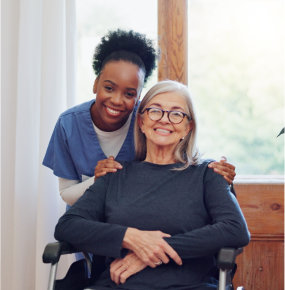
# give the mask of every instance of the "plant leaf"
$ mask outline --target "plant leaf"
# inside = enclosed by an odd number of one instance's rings
[[[283,134],[284,134],[284,128],[282,128],[282,129],[278,135],[276,136],[278,137]]]

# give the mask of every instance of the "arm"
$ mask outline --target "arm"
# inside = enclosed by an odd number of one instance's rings
[[[77,180],[71,180],[63,178],[59,178],[59,191],[62,198],[69,206],[73,205],[84,193],[94,182],[94,177],[91,177],[86,180],[82,182],[80,182]]]
[[[119,162],[115,161],[113,156],[110,156],[106,159],[98,161],[97,165],[94,172],[94,176],[87,179],[81,182],[77,180],[72,180],[59,177],[59,188],[60,194],[63,200],[70,206],[74,204],[83,194],[94,182],[95,178],[98,178],[107,174],[111,172],[115,172],[119,169],[122,169],[122,165]]]
[[[75,247],[81,250],[90,252],[96,254],[113,257],[120,257],[122,253],[122,248],[134,251],[139,258],[146,264],[152,267],[156,267],[155,263],[161,260],[166,264],[169,260],[168,255],[179,264],[183,263],[177,253],[162,238],[170,235],[157,231],[143,231],[133,228],[129,228],[114,224],[109,224],[104,221],[105,213],[105,204],[106,186],[105,182],[109,175],[98,179],[73,206],[59,221],[56,227],[55,236],[56,239],[70,243]]]
[[[80,250],[85,251],[104,256],[107,256],[117,258],[122,256],[122,241],[127,227],[113,224],[105,223],[105,201],[106,189],[105,178],[99,178],[85,193],[59,220],[55,229],[55,238],[60,241],[64,241],[69,243]]]
[[[183,259],[200,257],[210,255],[214,255],[221,247],[242,247],[249,243],[249,234],[245,220],[236,199],[230,191],[228,184],[219,176],[211,170],[207,170],[204,181],[204,199],[207,210],[212,223],[183,234],[179,234],[165,239],[178,253]]]

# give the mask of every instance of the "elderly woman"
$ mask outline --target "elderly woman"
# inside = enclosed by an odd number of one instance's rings
[[[216,287],[215,255],[221,247],[243,247],[249,242],[249,234],[246,223],[236,199],[230,191],[229,185],[223,178],[207,166],[210,161],[201,161],[195,144],[196,136],[196,116],[188,89],[182,84],[172,81],[162,81],[152,87],[141,102],[136,118],[135,135],[136,161],[123,163],[123,169],[115,173],[108,174],[98,179],[59,221],[56,227],[55,234],[56,239],[68,242],[81,250],[108,257],[106,270],[95,283],[97,290],[106,289],[210,289]]]

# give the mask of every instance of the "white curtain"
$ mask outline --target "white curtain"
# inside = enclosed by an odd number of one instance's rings
[[[44,247],[46,243],[54,240],[53,235],[54,227],[60,215],[64,212],[65,206],[58,193],[57,179],[50,170],[41,165],[42,160],[50,137],[56,121],[60,113],[75,103],[75,0],[3,0],[1,10],[1,26],[2,36],[1,65],[2,69],[1,80],[1,138],[1,259],[1,285],[3,290],[20,290],[46,289],[49,271],[49,267],[41,262],[41,258]]]

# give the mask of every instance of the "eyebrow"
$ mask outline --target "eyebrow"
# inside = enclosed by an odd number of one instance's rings
[[[110,83],[114,86],[118,87],[118,85],[112,81],[110,80],[104,80],[103,83]],[[127,90],[132,90],[136,92],[137,92],[137,89],[133,88],[128,88],[127,86]]]
[[[178,106],[171,107],[171,110],[180,110],[184,111],[184,108],[183,108],[179,106]],[[162,106],[158,103],[153,103],[148,106],[156,106],[162,108]]]

